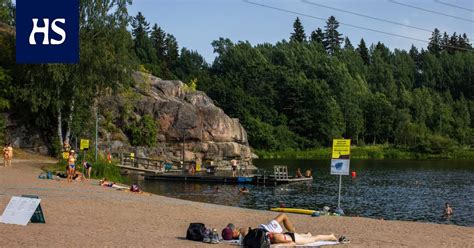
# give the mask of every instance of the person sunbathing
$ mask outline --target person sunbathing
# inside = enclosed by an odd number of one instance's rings
[[[110,187],[114,187],[112,186],[115,185],[115,182],[111,182],[109,181],[105,178],[104,178],[100,180],[99,183],[100,186]]]
[[[334,234],[324,235],[313,235],[310,233],[296,233],[296,229],[286,214],[283,213],[278,215],[272,220],[266,224],[262,224],[257,228],[262,229],[266,232],[267,237],[272,244],[276,244],[301,245],[307,244],[319,241],[337,241],[341,243],[348,243],[349,241],[346,237],[342,236],[338,239]],[[240,227],[239,232],[235,232],[234,235],[242,235],[244,238],[249,231]],[[282,225],[283,225],[288,232],[284,232]]]

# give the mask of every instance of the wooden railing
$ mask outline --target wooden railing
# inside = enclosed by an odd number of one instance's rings
[[[164,160],[146,158],[131,156],[131,153],[119,153],[114,155],[114,157],[118,157],[120,160],[119,166],[123,168],[140,170],[143,171],[148,171],[158,173],[168,171],[181,171],[181,169],[171,163],[166,163]]]

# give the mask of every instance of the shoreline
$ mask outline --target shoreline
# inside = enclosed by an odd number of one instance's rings
[[[278,214],[275,212],[189,201],[153,194],[134,194],[96,185],[95,180],[75,183],[38,179],[37,176],[41,171],[40,167],[45,165],[47,158],[40,162],[36,159],[13,160],[13,166],[7,168],[0,166],[0,206],[2,213],[11,196],[25,194],[35,194],[40,196],[46,224],[29,224],[25,227],[14,225],[0,224],[0,231],[3,235],[0,241],[0,246],[17,247],[35,246],[62,247],[77,247],[81,246],[100,247],[108,246],[127,247],[145,246],[166,247],[207,247],[211,244],[189,241],[184,239],[187,227],[192,222],[201,222],[219,231],[230,222],[242,227],[255,226],[266,222]],[[320,234],[334,233],[347,236],[352,243],[340,247],[350,246],[357,247],[468,247],[474,243],[474,227],[418,222],[382,220],[360,217],[328,217],[324,216],[316,218],[304,215],[288,214],[299,231]],[[236,247],[233,245],[220,243],[214,247]]]
[[[438,153],[427,153],[415,152],[404,149],[398,148],[388,145],[368,145],[364,146],[351,146],[351,159],[370,160],[418,160],[422,161],[427,160],[474,160],[474,149],[465,147],[454,147],[449,150]],[[324,147],[322,148],[311,148],[304,150],[295,150],[293,149],[278,151],[255,150],[254,152],[258,155],[259,159],[292,159],[315,160],[326,160],[331,158],[331,147]]]

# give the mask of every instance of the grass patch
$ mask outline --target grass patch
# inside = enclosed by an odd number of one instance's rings
[[[127,184],[129,182],[127,177],[125,177],[120,174],[120,170],[117,165],[116,161],[109,162],[99,157],[98,162],[88,162],[92,164],[91,178],[98,179],[106,178],[110,181]],[[55,173],[58,171],[65,172],[66,168],[66,160],[62,159],[58,163],[47,166],[42,170],[49,171]],[[80,161],[83,161],[80,154],[77,159],[76,165],[76,169],[83,173],[83,167]],[[93,159],[89,159],[88,161],[93,161]]]

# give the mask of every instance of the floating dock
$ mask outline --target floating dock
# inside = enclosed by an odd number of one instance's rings
[[[273,174],[270,175],[265,173],[265,171],[249,176],[240,176],[234,177],[227,175],[221,175],[209,174],[205,172],[199,172],[193,175],[186,173],[181,169],[171,164],[168,164],[161,160],[136,157],[129,154],[121,153],[116,155],[120,158],[120,164],[117,166],[125,170],[132,170],[144,172],[146,180],[163,180],[172,181],[195,182],[209,183],[232,184],[245,184],[268,185],[273,185],[286,184],[300,182],[311,182],[314,177],[290,177],[288,171],[287,166],[276,165],[274,168]]]
[[[209,183],[232,184],[245,184],[268,185],[276,185],[292,183],[301,182],[310,182],[314,179],[312,177],[292,178],[279,179],[274,176],[261,176],[257,175],[244,177],[242,176],[235,177],[229,176],[202,175],[172,174],[151,174],[145,175],[145,180],[163,180],[172,181],[195,182]]]

